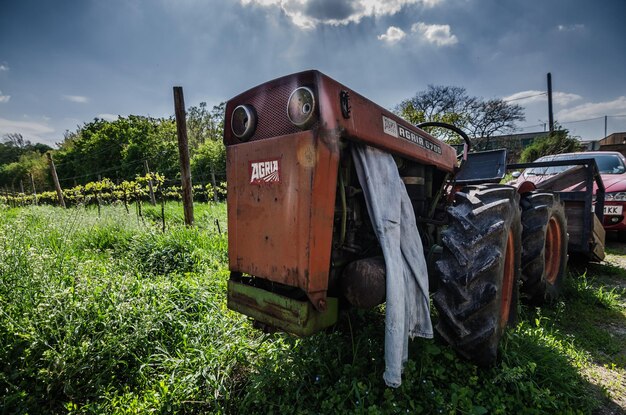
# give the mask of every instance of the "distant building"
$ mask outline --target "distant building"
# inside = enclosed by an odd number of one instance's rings
[[[511,134],[498,136],[494,136],[489,138],[489,147],[494,149],[497,148],[510,148],[518,147],[521,149],[525,148],[533,143],[537,138],[545,136],[549,133],[544,131],[542,132],[535,132],[527,133]]]
[[[604,151],[616,151],[621,153],[626,156],[626,132],[617,132],[619,133],[614,133],[598,141],[599,150]]]
[[[600,146],[599,144],[600,140],[592,140],[588,141],[579,141],[583,148],[583,151],[596,151],[600,150]]]
[[[479,143],[485,143],[480,150],[505,149],[507,150],[507,162],[516,162],[519,158],[523,149],[529,146],[538,138],[545,136],[550,133],[543,131],[540,132],[535,132],[503,135],[486,138],[473,139],[472,141]]]
[[[549,132],[542,131],[529,133],[512,134],[497,136],[486,138],[472,139],[473,142],[482,143],[487,143],[479,149],[474,147],[473,151],[480,151],[496,149],[507,149],[507,162],[516,162],[519,158],[523,149],[529,146],[536,140],[549,134]],[[618,132],[610,135],[600,140],[590,141],[580,141],[584,151],[617,151],[626,156],[626,132]],[[463,150],[463,145],[454,145],[459,155]]]

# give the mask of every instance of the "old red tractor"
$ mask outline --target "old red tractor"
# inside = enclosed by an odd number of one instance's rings
[[[407,190],[413,224],[407,229],[418,236],[429,269],[432,300],[438,311],[437,330],[460,354],[480,364],[489,364],[496,358],[498,342],[507,324],[515,320],[518,289],[535,302],[554,296],[566,271],[568,238],[566,215],[558,194],[526,188],[520,193],[516,187],[498,184],[507,168],[503,152],[468,153],[470,142],[460,130],[465,140],[465,151],[461,156],[450,146],[318,71],[307,71],[279,78],[251,89],[229,100],[226,107],[224,142],[227,148],[228,255],[231,274],[228,284],[228,307],[251,317],[261,327],[278,329],[305,337],[337,322],[339,310],[345,307],[373,307],[389,299],[389,263],[370,204],[379,203],[383,209],[390,199],[379,201],[367,182],[373,178],[386,180],[388,173],[371,169],[365,178],[354,148],[373,148],[392,157],[394,172]]]

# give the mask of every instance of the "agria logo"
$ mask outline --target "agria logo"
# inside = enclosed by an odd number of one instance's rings
[[[280,162],[279,158],[274,160],[258,161],[253,161],[249,162],[250,184],[280,183]]]

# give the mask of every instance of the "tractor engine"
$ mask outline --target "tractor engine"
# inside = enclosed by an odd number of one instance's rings
[[[262,327],[279,329],[299,335],[308,335],[335,323],[340,305],[345,303],[360,307],[373,307],[385,300],[385,263],[369,217],[364,195],[358,180],[350,150],[353,143],[362,143],[392,154],[411,201],[426,254],[434,245],[441,227],[442,194],[448,178],[455,172],[457,161],[454,149],[344,86],[317,71],[306,71],[264,83],[233,98],[227,103],[223,143],[227,146],[228,218],[228,250],[231,275],[228,284],[228,307],[251,317]]]

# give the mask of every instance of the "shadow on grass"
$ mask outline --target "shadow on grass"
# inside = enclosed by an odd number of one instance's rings
[[[609,264],[588,264],[586,269],[575,265],[570,268],[570,274],[564,285],[562,300],[556,304],[548,305],[543,308],[544,315],[551,318],[556,326],[566,334],[572,337],[574,342],[589,353],[597,365],[615,365],[622,368],[626,368],[626,318],[623,305],[626,294],[623,289],[616,285],[612,280],[626,277],[626,271],[619,267]]]
[[[476,414],[495,413],[564,413],[581,411],[588,414],[600,403],[592,396],[602,396],[599,388],[588,383],[580,374],[576,352],[571,344],[541,326],[534,326],[525,321],[506,335],[501,347],[501,358],[495,367],[482,369],[461,358],[440,340],[417,339],[410,342],[409,358],[405,367],[402,386],[396,389],[386,387],[382,378],[384,367],[384,314],[371,311],[348,314],[335,329],[309,338],[299,339],[280,334],[270,340],[287,346],[259,356],[231,407],[237,413],[468,413]]]

